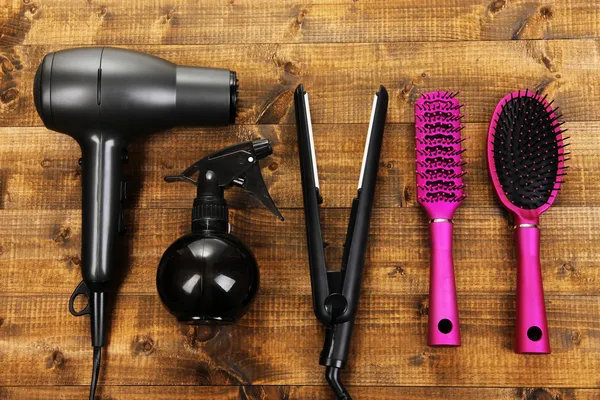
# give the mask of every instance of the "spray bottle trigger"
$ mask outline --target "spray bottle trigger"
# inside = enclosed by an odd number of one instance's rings
[[[168,183],[177,182],[187,182],[192,184],[196,186],[199,185],[197,181],[191,178],[199,169],[199,163],[201,162],[196,162],[189,167],[180,174],[178,175],[167,176],[163,179]]]
[[[90,291],[88,287],[85,282],[86,281],[81,281],[72,294],[69,301],[69,309],[70,313],[74,316],[81,316],[86,315],[91,313]],[[87,300],[87,304],[82,310],[78,311],[75,310],[74,303],[75,299],[80,295],[85,296]]]
[[[173,176],[167,176],[163,179],[168,183],[177,182],[187,182],[197,186],[197,182],[191,178],[187,176],[181,175],[175,175]]]
[[[242,186],[246,191],[256,196],[261,203],[278,218],[283,222],[284,218],[279,211],[269,193],[257,162],[254,167],[250,168],[246,173]]]

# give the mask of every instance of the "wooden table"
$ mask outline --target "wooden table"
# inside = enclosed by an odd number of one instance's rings
[[[356,399],[600,399],[600,165],[600,15],[597,2],[586,0],[420,0],[242,1],[1,0],[0,17],[0,399],[85,399],[92,369],[88,319],[71,317],[66,304],[80,277],[81,218],[80,151],[74,140],[44,128],[34,109],[31,91],[34,73],[44,54],[67,47],[109,45],[144,51],[181,64],[231,68],[239,73],[240,107],[237,126],[214,129],[176,129],[132,144],[126,173],[134,195],[125,215],[129,229],[123,256],[130,270],[118,297],[99,390],[102,399],[331,399],[318,359],[323,333],[312,312],[293,106],[293,91],[300,82],[309,90],[324,202],[322,216],[329,265],[339,266],[351,198],[355,193],[373,93],[383,83],[391,95],[362,298],[345,379]],[[193,188],[165,183],[162,178],[231,143],[264,137],[274,141],[274,155],[262,165],[268,187],[287,221],[280,223],[242,191],[229,191],[233,232],[249,244],[259,261],[263,284],[253,308],[238,325],[221,329],[179,325],[161,304],[154,287],[158,260],[169,243],[189,230]],[[569,123],[572,159],[566,184],[555,205],[542,218],[542,260],[553,355],[529,356],[513,354],[515,264],[511,222],[496,200],[487,176],[484,148],[488,122],[495,105],[509,90],[535,88],[556,99]],[[466,121],[469,198],[457,212],[455,230],[455,258],[463,341],[461,348],[426,347],[429,248],[425,217],[415,200],[413,105],[420,92],[440,89],[462,90]]]

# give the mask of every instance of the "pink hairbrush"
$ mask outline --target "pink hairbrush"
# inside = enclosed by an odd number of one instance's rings
[[[539,251],[540,243],[539,217],[554,201],[565,174],[565,154],[561,127],[560,116],[544,96],[526,90],[511,93],[502,99],[496,107],[489,129],[487,151],[489,172],[496,192],[503,205],[513,213],[517,256],[517,267],[516,324],[514,349],[516,353],[550,353],[550,347],[544,299]]]
[[[462,106],[456,98],[457,93],[439,92],[424,93],[415,105],[416,145],[416,165],[417,199],[426,212],[429,222],[431,251],[428,323],[428,346],[460,346],[460,334],[452,252],[453,214],[466,196],[463,192],[462,178],[464,174],[461,155],[464,151],[461,147],[461,122],[462,116],[460,110]]]

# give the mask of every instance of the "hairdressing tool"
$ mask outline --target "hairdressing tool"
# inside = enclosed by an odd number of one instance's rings
[[[466,197],[463,191],[465,186],[462,182],[464,161],[462,163],[461,132],[462,106],[456,97],[459,92],[439,92],[424,93],[415,105],[416,147],[416,168],[417,200],[425,211],[429,222],[431,252],[428,327],[428,346],[460,346],[461,342],[452,251],[453,218],[455,211]]]
[[[562,135],[566,130],[562,129],[561,115],[556,114],[556,108],[538,93],[526,90],[511,93],[502,99],[496,107],[489,127],[487,151],[489,172],[496,192],[503,205],[513,214],[515,238],[517,249],[517,276],[515,353],[550,353],[550,347],[544,299],[539,251],[540,241],[539,216],[553,204],[566,172],[567,155]]]
[[[322,201],[319,184],[308,96],[301,84],[295,91],[295,107],[306,227],[314,311],[318,319],[326,328],[325,342],[320,358],[320,364],[326,366],[326,378],[336,395],[336,399],[347,400],[352,399],[340,380],[340,371],[346,364],[355,315],[358,306],[359,296],[377,175],[388,103],[388,93],[382,85],[374,97],[370,122],[358,186],[357,197],[353,199],[349,223],[344,248],[341,271],[327,271],[325,260],[320,220],[319,205]]]
[[[54,52],[45,56],[35,75],[34,86],[34,100],[37,111],[47,128],[73,137],[80,145],[82,152],[82,268],[83,280],[72,294],[69,305],[71,313],[77,316],[89,314],[91,318],[91,332],[94,357],[90,400],[94,397],[100,365],[101,349],[107,342],[107,331],[109,312],[122,272],[116,254],[117,235],[125,230],[122,212],[122,202],[126,194],[126,186],[122,176],[122,164],[128,161],[127,146],[133,139],[178,125],[226,125],[234,122],[237,98],[237,82],[235,73],[225,69],[219,69],[178,66],[163,59],[124,49],[100,47],[72,49]],[[80,294],[88,299],[87,307],[77,312],[74,308],[74,300]]]
[[[157,274],[157,289],[166,308],[180,321],[196,324],[230,324],[235,322],[247,312],[257,292],[259,285],[259,272],[255,257],[249,248],[237,238],[229,233],[228,210],[223,191],[233,186],[241,187],[258,198],[266,208],[279,218],[283,220],[268,191],[260,171],[259,160],[272,154],[271,142],[264,139],[241,143],[225,148],[196,162],[179,175],[165,177],[166,182],[188,182],[197,186],[197,196],[193,203],[192,220],[192,232],[176,240],[165,252],[160,262]],[[191,178],[198,172],[198,180]]]

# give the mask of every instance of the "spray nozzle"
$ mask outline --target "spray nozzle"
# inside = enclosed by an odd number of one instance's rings
[[[260,160],[264,158],[265,158],[273,153],[272,147],[270,141],[266,139],[262,139],[260,140],[256,140],[252,142],[251,141],[253,150],[255,153],[256,157]]]
[[[260,202],[280,220],[284,219],[275,204],[269,193],[263,178],[258,161],[272,154],[273,150],[270,141],[265,139],[240,143],[224,148],[194,163],[179,175],[165,177],[166,182],[175,182],[179,181],[191,183],[197,186],[197,197],[194,202],[193,223],[210,228],[211,225],[227,222],[227,208],[224,196],[224,190],[233,186],[237,186],[256,196]],[[197,180],[192,179],[197,172]]]

